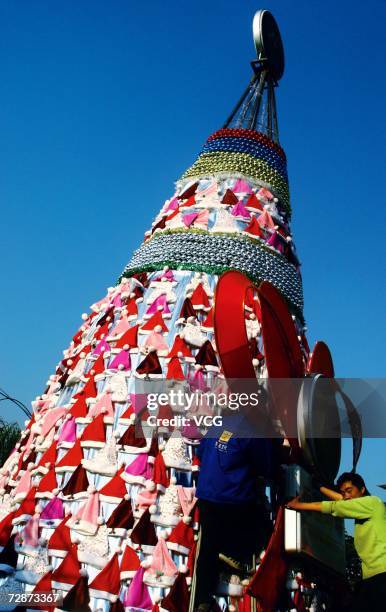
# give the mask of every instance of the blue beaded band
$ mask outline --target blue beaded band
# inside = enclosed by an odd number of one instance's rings
[[[122,276],[128,276],[141,270],[158,270],[166,264],[175,269],[181,268],[196,271],[210,271],[216,274],[220,274],[230,269],[235,269],[244,273],[257,282],[265,280],[271,282],[282,294],[295,311],[302,313],[303,305],[303,296],[301,279],[295,267],[279,254],[274,253],[261,245],[253,243],[243,236],[237,236],[215,235],[207,233],[170,233],[157,235],[144,243],[135,251],[132,259],[123,271]]]
[[[288,181],[287,169],[286,162],[276,151],[269,147],[258,141],[246,138],[226,138],[220,138],[207,141],[199,154],[215,151],[220,151],[242,153],[247,153],[256,158],[261,159],[266,162],[281,175],[284,180]]]

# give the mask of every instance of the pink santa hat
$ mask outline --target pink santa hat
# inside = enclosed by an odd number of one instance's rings
[[[153,330],[148,336],[143,346],[149,350],[155,350],[159,356],[166,357],[169,351],[169,347],[167,342],[161,333],[157,331]]]
[[[150,566],[144,573],[143,579],[146,584],[155,587],[168,588],[172,586],[174,582],[178,572],[177,568],[171,557],[168,549],[166,545],[165,540],[161,537],[154,549]]]
[[[140,567],[135,574],[125,595],[124,600],[125,608],[145,610],[152,610],[153,603],[150,597],[148,589],[143,580],[144,573],[145,571],[143,567]]]
[[[37,556],[40,543],[39,540],[39,517],[40,515],[36,513],[30,519],[23,530],[16,535],[15,540],[15,550],[20,553],[27,555]]]
[[[235,182],[232,188],[233,192],[236,193],[248,194],[252,193],[252,189],[251,188],[246,181],[243,180],[239,178]]]
[[[131,371],[131,360],[129,352],[123,349],[113,358],[112,362],[108,366],[109,369],[115,369],[127,371]]]
[[[146,481],[150,480],[152,473],[152,467],[149,461],[149,457],[147,453],[142,453],[137,455],[137,456],[131,463],[127,465],[121,477],[127,482],[131,484],[140,484],[145,485]]]
[[[166,293],[163,293],[157,297],[152,303],[146,311],[144,315],[145,319],[149,318],[156,314],[156,313],[161,312],[163,317],[168,318],[172,315],[167,301],[167,297]]]
[[[32,466],[29,466],[25,471],[18,482],[16,487],[14,490],[14,499],[16,502],[20,502],[25,499],[27,495],[31,488],[32,481],[31,478],[31,474]]]
[[[95,404],[91,406],[88,414],[88,418],[90,421],[102,413],[103,415],[103,420],[105,424],[113,424],[114,420],[114,408],[110,392],[104,392],[99,398]]]
[[[186,227],[190,227],[198,217],[198,212],[192,212],[190,213],[186,213],[182,215],[182,220],[184,224]]]
[[[251,214],[250,213],[245,207],[243,203],[239,201],[237,204],[235,204],[231,210],[231,213],[235,218],[247,221],[251,218]]]
[[[102,339],[97,345],[93,352],[92,351],[92,355],[99,356],[105,353],[109,353],[110,351],[110,347],[106,340]]]
[[[141,490],[138,494],[136,498],[136,503],[137,509],[135,513],[135,517],[140,517],[144,511],[148,508],[150,509],[155,504],[157,497],[157,490],[155,490],[155,485],[152,483],[154,490],[143,488]]]
[[[121,319],[119,319],[117,323],[109,333],[109,335],[107,338],[108,341],[117,340],[122,337],[123,334],[130,328],[130,324],[128,320],[124,314]]]
[[[195,507],[197,500],[195,496],[195,487],[184,487],[181,485],[177,485],[177,492],[179,500],[183,513],[183,520],[186,524],[190,524],[190,516],[194,507]]]
[[[40,435],[45,438],[48,433],[65,413],[67,408],[61,407],[58,408],[51,408],[44,416],[42,420]]]
[[[267,210],[263,210],[265,211],[257,218],[257,221],[261,227],[274,230],[275,228],[275,224],[271,216]]]
[[[99,525],[103,523],[103,519],[99,515],[99,494],[92,485],[88,490],[89,497],[85,503],[81,505],[77,511],[68,522],[69,527],[84,535],[95,535],[98,529]]]
[[[265,200],[270,201],[274,200],[274,196],[273,195],[268,189],[264,188],[260,188],[258,192],[257,193],[257,197],[261,198]]]
[[[70,448],[75,443],[76,439],[76,425],[75,418],[68,414],[60,430],[57,446],[63,448]]]

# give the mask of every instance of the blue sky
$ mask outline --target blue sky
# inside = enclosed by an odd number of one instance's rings
[[[250,27],[255,10],[260,7],[255,1],[203,0],[192,2],[69,0],[58,2],[38,0],[0,0],[0,193],[3,227],[1,245],[2,294],[0,312],[2,348],[0,386],[26,403],[38,394],[80,322],[80,314],[113,283],[165,199],[171,195],[174,182],[195,157],[207,136],[222,125],[250,78],[249,61],[255,57]],[[277,93],[281,142],[288,156],[295,242],[303,264],[305,311],[311,343],[323,338],[331,347],[338,377],[385,377],[385,346],[384,169],[385,132],[384,31],[386,5],[382,0],[333,2],[273,0],[267,5],[279,23],[285,45],[286,70]],[[366,442],[360,467],[372,487],[386,476],[379,459],[386,447],[385,440]],[[9,420],[22,418],[14,408],[2,405],[2,412]]]

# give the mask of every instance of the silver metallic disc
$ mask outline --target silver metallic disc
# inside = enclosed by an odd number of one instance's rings
[[[256,12],[253,21],[253,34],[254,42],[258,58],[264,62],[274,79],[278,81],[282,77],[284,70],[284,50],[279,28],[272,14],[267,10],[260,10]]]

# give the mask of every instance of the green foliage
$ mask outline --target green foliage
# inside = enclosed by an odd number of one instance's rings
[[[7,423],[0,419],[0,467],[2,466],[20,438],[21,431],[17,423]]]

